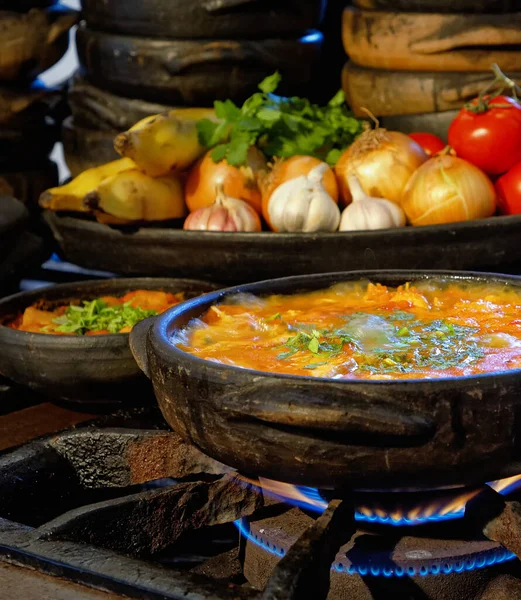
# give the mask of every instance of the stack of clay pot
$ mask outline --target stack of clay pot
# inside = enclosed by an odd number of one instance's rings
[[[463,104],[473,98],[494,79],[491,68],[494,62],[514,79],[521,80],[521,3],[517,0],[354,0],[354,6],[345,9],[343,20],[343,37],[344,47],[349,59],[343,70],[343,86],[350,104],[356,115],[367,116],[362,109],[367,109],[387,127],[400,129],[405,132],[430,131],[444,137],[451,121]]]
[[[231,99],[239,104],[257,90],[258,82],[278,69],[282,76],[280,94],[309,95],[318,64],[323,37],[317,29],[328,0],[82,0],[82,10],[85,21],[79,26],[76,39],[81,71],[72,84],[69,101],[74,118],[64,125],[64,142],[67,163],[73,174],[114,157],[111,141],[115,134],[131,126],[142,117],[176,106],[208,107],[216,100]]]
[[[0,5],[0,86],[0,193],[13,195],[31,208],[36,206],[35,202],[41,191],[57,182],[57,168],[48,158],[59,133],[59,128],[55,120],[61,95],[58,91],[45,89],[37,80],[37,76],[57,62],[67,49],[69,41],[69,30],[77,21],[77,12],[50,6],[53,0],[4,0]]]

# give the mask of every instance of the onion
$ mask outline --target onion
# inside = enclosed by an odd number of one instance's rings
[[[404,192],[401,205],[411,225],[428,225],[448,223],[489,217],[495,212],[496,204],[496,194],[492,183],[485,173],[475,166],[467,161],[458,157],[447,155],[442,155],[430,159],[416,171],[409,181]]]
[[[266,162],[261,152],[252,146],[248,152],[247,165],[238,167],[231,165],[225,160],[215,163],[212,158],[210,151],[195,163],[189,173],[185,188],[185,200],[190,212],[213,204],[216,197],[215,189],[217,184],[223,184],[225,195],[248,202],[260,215],[262,205],[261,194],[257,184],[257,177],[266,170]]]
[[[201,208],[189,214],[184,223],[183,229],[188,230],[213,231],[246,232],[254,232],[261,231],[261,224],[259,216],[255,210],[244,201],[225,195],[223,185],[217,183],[216,190],[216,197],[215,201],[212,205]]]
[[[335,166],[335,172],[339,186],[340,196],[344,204],[349,204],[352,199],[348,184],[348,176],[356,176],[366,194],[373,197],[384,198],[399,205],[404,188],[413,172],[427,160],[428,156],[422,148],[414,140],[402,133],[378,128],[374,130],[369,130],[361,134],[350,147],[345,150]]]

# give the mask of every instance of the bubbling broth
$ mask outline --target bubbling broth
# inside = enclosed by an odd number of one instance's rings
[[[343,283],[318,291],[261,297],[243,295],[228,298],[222,303],[212,307],[198,320],[191,323],[172,341],[181,349],[200,358],[224,364],[266,372],[337,379],[366,379],[375,380],[437,378],[473,375],[521,368],[521,289],[505,284],[424,280],[405,284],[395,288],[366,281]]]

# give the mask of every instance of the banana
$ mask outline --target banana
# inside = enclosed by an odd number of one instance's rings
[[[39,203],[41,207],[57,211],[66,211],[89,212],[83,202],[83,198],[90,192],[96,189],[101,182],[123,171],[131,169],[135,169],[135,164],[130,158],[122,158],[94,168],[89,169],[80,174],[67,184],[49,189],[40,194]]]
[[[153,177],[165,175],[172,170],[176,171],[186,169],[206,151],[199,143],[196,125],[198,120],[206,118],[216,120],[215,111],[211,109],[199,108],[187,108],[185,109],[174,109],[166,113],[144,118],[126,132],[119,134],[115,139],[114,147],[121,156],[128,157],[134,160],[140,170]]]
[[[125,171],[106,179],[98,185],[96,189],[85,196],[84,203],[86,209],[97,211],[97,219],[101,222],[115,222],[111,219],[101,217],[101,212],[116,219],[129,222],[142,221],[160,221],[184,217],[187,213],[181,179],[178,175],[172,174],[162,177],[152,178],[136,169]]]
[[[134,223],[127,219],[123,219],[109,215],[101,211],[97,211],[93,211],[93,215],[100,224],[112,226],[113,225],[126,225]]]

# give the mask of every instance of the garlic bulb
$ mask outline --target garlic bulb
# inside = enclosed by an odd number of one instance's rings
[[[301,232],[334,231],[338,228],[340,217],[340,211],[337,205],[325,189],[323,183],[323,176],[329,168],[326,163],[321,163],[308,173],[287,181],[283,183],[275,189],[269,199],[267,210],[270,224],[275,231],[284,232]]]
[[[223,183],[216,184],[216,200],[212,205],[199,209],[189,214],[184,223],[183,229],[190,230],[240,232],[254,232],[261,231],[261,224],[259,216],[251,206],[244,201],[225,195]]]
[[[404,212],[397,204],[385,199],[372,197],[365,194],[356,175],[350,175],[347,181],[353,202],[343,210],[340,225],[340,231],[348,231],[371,230],[394,228],[404,226],[406,222],[406,217]]]

